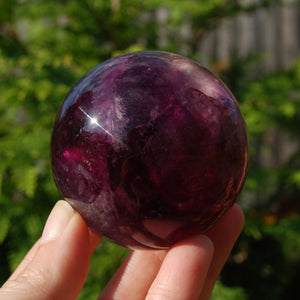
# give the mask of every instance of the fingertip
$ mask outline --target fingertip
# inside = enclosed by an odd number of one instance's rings
[[[239,219],[240,223],[244,226],[245,222],[245,216],[243,210],[240,205],[236,203],[233,207],[233,213],[235,213]]]
[[[42,236],[40,241],[41,243],[42,244],[58,239],[64,232],[73,215],[75,214],[75,210],[65,201],[61,200],[56,203],[51,212],[47,220],[43,230]]]
[[[205,269],[204,265],[205,266],[209,266],[213,256],[214,250],[214,245],[211,239],[205,235],[201,234],[199,235],[192,236],[181,241],[174,245],[168,252],[167,256],[173,256],[175,260],[178,258],[182,258],[187,266],[191,270],[195,268],[194,272],[197,273],[200,265],[203,273]]]
[[[177,247],[192,247],[198,249],[205,249],[205,251],[206,253],[211,255],[212,256],[214,249],[214,245],[212,241],[208,236],[201,234],[199,235],[195,235],[187,238],[178,242],[174,245],[173,245],[171,249],[173,249]]]
[[[100,238],[90,232],[85,222],[79,214],[65,201],[60,200],[56,203],[49,216],[47,221],[41,238],[30,251],[15,273],[6,283],[0,293],[0,299],[2,294],[9,295],[27,295],[27,289],[33,289],[30,299],[52,298],[59,299],[75,299],[79,293],[84,283],[88,270],[91,253],[99,242]],[[17,296],[14,298],[24,299]]]
[[[225,217],[227,222],[229,221],[232,222],[234,227],[238,229],[242,230],[245,224],[245,216],[243,210],[239,204],[235,203],[228,213]]]
[[[213,256],[214,248],[213,244],[210,238],[204,235],[195,235],[176,243],[168,252],[163,262],[160,270],[151,287],[150,288],[146,299],[181,299],[196,299],[201,292]]]

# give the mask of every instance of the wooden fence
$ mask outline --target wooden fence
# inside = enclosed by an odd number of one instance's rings
[[[212,58],[215,60],[222,60],[227,61],[233,55],[237,55],[241,57],[256,53],[263,54],[263,62],[262,69],[268,72],[281,68],[286,68],[291,66],[300,53],[300,1],[285,0],[282,5],[275,5],[268,9],[259,9],[250,13],[242,13],[232,17],[223,20],[216,29],[209,32],[202,41],[200,47],[201,56],[200,57],[202,63],[208,66]],[[255,0],[245,1],[242,2],[255,2]]]

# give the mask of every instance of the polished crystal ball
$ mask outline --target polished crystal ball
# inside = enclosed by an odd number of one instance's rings
[[[53,128],[51,146],[51,156],[54,178],[61,195],[78,211],[92,231],[121,245],[133,249],[145,248],[158,249],[167,249],[177,242],[192,235],[205,232],[218,222],[234,204],[241,190],[245,177],[247,166],[248,140],[245,122],[234,97],[225,85],[214,75],[196,62],[175,54],[156,51],[142,51],[117,56],[97,66],[85,75],[72,89],[67,96],[58,114]]]

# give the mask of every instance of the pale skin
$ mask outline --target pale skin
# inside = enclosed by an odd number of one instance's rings
[[[204,300],[209,299],[215,283],[244,225],[244,215],[239,205],[234,205],[225,217],[212,229],[204,235],[199,235],[189,238],[178,243],[168,250],[137,250],[131,252],[117,271],[99,297],[98,300],[197,300]],[[87,274],[91,255],[99,243],[101,238],[90,232],[80,215],[65,201],[59,201],[53,209],[46,223],[42,236],[34,245],[14,272],[0,290],[0,300],[29,300],[76,299],[84,284]]]

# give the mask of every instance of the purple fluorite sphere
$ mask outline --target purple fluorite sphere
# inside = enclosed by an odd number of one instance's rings
[[[115,57],[97,66],[88,73],[75,85],[66,98],[57,117],[52,131],[51,154],[52,165],[55,181],[61,194],[82,216],[91,230],[131,249],[146,248],[167,249],[178,241],[191,235],[205,232],[220,220],[235,202],[244,182],[247,166],[248,143],[246,125],[233,95],[218,78],[195,62],[181,56],[170,53],[154,51],[142,51]]]

